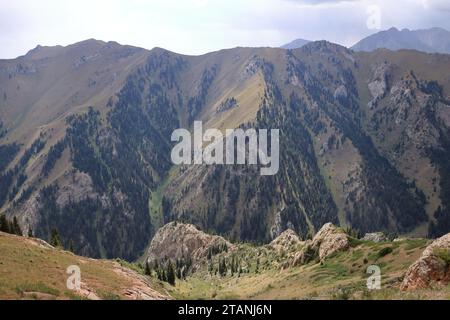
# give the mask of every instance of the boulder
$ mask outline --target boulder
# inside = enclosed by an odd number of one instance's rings
[[[287,251],[296,246],[301,244],[302,242],[297,235],[292,229],[288,229],[283,232],[268,245],[278,252]]]
[[[406,273],[400,288],[403,290],[410,290],[427,288],[432,284],[448,285],[450,282],[450,263],[449,259],[450,255],[450,233],[434,241],[425,249],[420,258],[409,267]]]
[[[350,246],[348,238],[344,231],[330,223],[326,223],[320,230],[311,241],[307,241],[302,249],[294,258],[293,265],[305,264],[313,260],[323,261],[328,257],[337,252],[347,250]]]

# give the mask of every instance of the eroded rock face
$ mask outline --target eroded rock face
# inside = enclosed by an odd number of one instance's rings
[[[388,84],[391,71],[392,71],[392,65],[386,64],[377,65],[372,67],[373,71],[373,76],[372,80],[368,84],[368,88],[373,98],[368,104],[369,108],[374,108],[381,99],[385,96],[387,91],[389,88],[389,84]]]
[[[322,261],[329,256],[337,252],[347,250],[350,246],[347,235],[331,223],[326,223],[320,230],[311,241],[307,241],[305,245],[299,253],[294,258],[293,265],[297,265],[304,264],[316,259]]]
[[[426,248],[419,259],[411,265],[407,271],[401,286],[401,290],[410,290],[427,288],[433,283],[442,285],[446,285],[450,283],[450,265],[448,259],[450,255],[450,233],[438,239],[437,239]]]
[[[172,222],[159,229],[152,240],[149,248],[147,261],[151,262],[155,261],[159,261],[167,259],[173,260],[191,257],[194,261],[207,256],[208,250],[211,248],[216,247],[216,248],[225,246],[231,249],[233,245],[221,237],[207,234],[197,229],[194,225]]]

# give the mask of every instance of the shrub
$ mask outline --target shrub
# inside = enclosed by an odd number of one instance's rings
[[[450,266],[450,249],[436,248],[433,251],[434,255],[435,255],[440,259],[446,264],[446,267]]]
[[[392,247],[385,247],[381,249],[378,253],[378,258],[381,258],[393,252],[393,251]]]

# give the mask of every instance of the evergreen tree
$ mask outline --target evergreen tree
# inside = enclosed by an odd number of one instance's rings
[[[175,272],[172,264],[170,260],[169,261],[167,265],[166,280],[169,284],[170,284],[174,286],[175,284]]]
[[[145,266],[145,274],[147,275],[151,275],[151,269],[150,265],[148,261],[146,261]]]
[[[59,233],[57,229],[52,229],[51,234],[50,244],[55,247],[61,247],[61,239]]]
[[[74,247],[74,243],[72,239],[71,239],[69,243],[69,251],[72,251],[70,252],[75,253]]]
[[[30,228],[29,227],[28,233],[28,237],[32,238],[33,236],[33,230]]]
[[[219,261],[219,272],[220,276],[224,277],[227,273],[227,266],[225,260],[226,259],[222,259],[220,260]]]
[[[5,216],[6,215],[0,215],[0,231],[7,233],[10,233],[10,226],[8,221]]]
[[[13,234],[17,235],[22,236],[22,231],[19,224],[18,223],[17,219],[15,216],[13,219],[12,230],[11,230]]]

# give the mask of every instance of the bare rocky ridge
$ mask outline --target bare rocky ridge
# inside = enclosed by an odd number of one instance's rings
[[[450,283],[450,234],[447,234],[431,243],[424,251],[421,257],[413,264],[408,269],[401,285],[401,290],[410,290],[427,288],[432,285],[435,284],[446,286]]]

